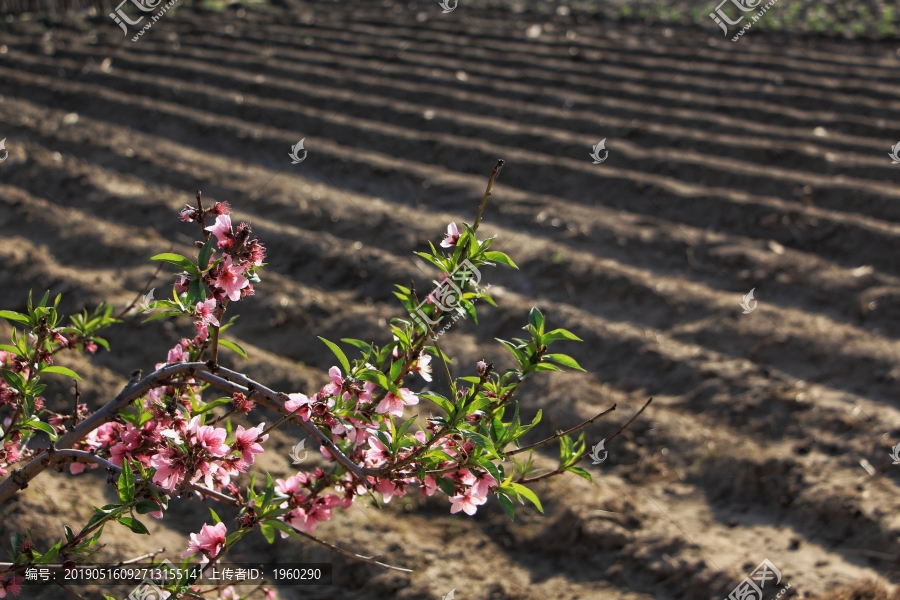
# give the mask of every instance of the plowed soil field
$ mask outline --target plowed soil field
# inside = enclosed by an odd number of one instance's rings
[[[208,200],[226,200],[268,247],[268,267],[232,332],[251,360],[230,363],[279,390],[314,392],[334,360],[316,337],[391,340],[385,322],[403,313],[392,293],[394,283],[428,289],[436,272],[411,254],[439,240],[448,222],[472,221],[495,159],[506,159],[482,227],[521,269],[489,269],[484,276],[499,307],[480,306],[480,326],[461,320],[440,341],[460,374],[482,358],[505,364],[498,338],[515,337],[532,306],[539,306],[552,326],[569,328],[585,342],[561,344],[588,372],[540,375],[521,397],[527,420],[543,408],[544,419],[528,438],[535,442],[618,403],[616,412],[586,430],[591,445],[609,435],[652,395],[654,403],[590,470],[593,484],[569,474],[538,485],[546,514],[522,507],[512,523],[492,501],[471,517],[450,514],[446,497],[396,499],[381,510],[362,501],[316,531],[327,541],[414,570],[410,576],[347,560],[315,544],[253,536],[233,560],[316,560],[336,565],[333,587],[278,587],[281,598],[437,600],[454,589],[457,600],[723,598],[765,558],[780,569],[783,580],[765,598],[791,583],[790,597],[816,597],[863,579],[897,582],[900,471],[888,454],[900,440],[900,189],[889,152],[900,132],[900,63],[893,43],[794,36],[750,30],[736,43],[717,28],[679,28],[462,6],[445,15],[437,4],[353,1],[169,12],[135,43],[108,18],[68,19],[50,29],[38,20],[7,20],[0,30],[0,131],[10,155],[0,166],[0,307],[22,310],[28,291],[62,293],[65,313],[109,299],[119,310],[130,304],[156,270],[148,257],[168,249],[190,255],[193,232],[176,213],[200,189]],[[2,539],[29,526],[40,544],[59,538],[64,522],[79,524],[115,494],[100,470],[79,476],[47,472],[0,509]],[[189,329],[189,323],[146,323],[133,312],[110,331],[111,352],[60,359],[84,376],[83,399],[95,410],[119,391],[133,369],[150,370]],[[209,510],[200,500],[178,500],[144,539],[109,528],[102,557],[128,557],[161,548],[175,560]],[[284,428],[262,465],[283,476],[292,473],[288,453],[302,430]],[[61,384],[47,397],[52,406],[72,405],[71,391]],[[295,166],[287,154],[301,138],[308,156]],[[539,466],[556,467],[553,446],[536,454]],[[588,154],[603,139],[609,158],[597,165]],[[740,302],[753,288],[755,306],[747,315]],[[150,285],[161,291],[171,283],[165,271]],[[100,592],[88,586],[77,592],[94,599]],[[66,595],[52,587],[41,598]]]

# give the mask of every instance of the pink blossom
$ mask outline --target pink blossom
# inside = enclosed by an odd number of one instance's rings
[[[91,354],[95,354],[98,348],[98,345],[92,341],[89,341],[85,343],[84,347],[87,352]]]
[[[163,519],[164,514],[163,511],[163,506],[157,499],[150,499],[159,506],[159,510],[150,512],[148,514],[155,519],[159,520]]]
[[[215,315],[215,313],[217,306],[215,299],[210,298],[203,302],[198,302],[196,305],[196,315],[200,320],[199,322],[207,325],[219,326],[219,322]]]
[[[397,493],[398,489],[396,485],[388,479],[380,479],[375,486],[375,490],[381,493],[385,504],[389,503],[391,499],[394,495],[402,495]]]
[[[469,489],[464,492],[464,494],[451,497],[450,499],[452,503],[450,512],[453,514],[463,511],[469,515],[473,515],[477,510],[477,506],[483,505],[486,501],[486,498],[479,498],[474,495],[473,490]]]
[[[360,402],[366,403],[371,402],[372,398],[372,392],[378,387],[374,383],[366,381],[363,385],[363,390],[358,393],[358,398]]]
[[[233,586],[229,586],[221,590],[220,595],[221,600],[239,600],[241,596],[240,596]]]
[[[415,394],[406,388],[400,388],[400,396],[395,395],[390,391],[376,408],[376,413],[383,414],[388,413],[402,418],[404,406],[408,406],[418,404],[419,400]]]
[[[215,558],[224,546],[227,534],[227,529],[224,523],[217,523],[215,526],[203,525],[199,534],[193,533],[189,535],[191,540],[186,551],[182,556],[182,559],[194,554],[201,553],[210,558]]]
[[[369,448],[366,452],[366,461],[374,465],[386,462],[391,459],[391,454],[383,443],[373,434],[368,440]],[[384,433],[389,441],[391,440],[390,434]]]
[[[186,357],[185,355],[183,346],[179,342],[179,344],[170,350],[169,350],[167,358],[167,363],[172,364],[186,361]]]
[[[188,222],[193,222],[195,217],[195,209],[189,205],[185,205],[185,206],[180,213],[180,217],[183,221]]]
[[[227,436],[227,431],[223,428],[218,428],[211,426],[199,426],[199,420],[195,420],[192,424],[192,430],[196,439],[196,443],[209,452],[212,456],[219,457],[223,457],[230,453],[230,447],[224,443]]]
[[[24,581],[24,578],[20,576],[15,576],[11,579],[5,578],[0,579],[0,598],[5,598],[8,592],[10,592],[17,597],[21,593],[22,585]]]
[[[152,457],[150,463],[152,467],[156,469],[152,481],[157,484],[170,490],[174,490],[176,486],[180,483],[186,473],[186,468],[184,464],[184,458],[180,452],[167,448]]]
[[[432,381],[432,368],[430,364],[433,357],[422,352],[419,356],[416,362],[412,368],[413,371],[418,373],[425,381],[430,382]]]
[[[302,485],[308,482],[308,475],[305,473],[299,473],[284,480],[276,479],[276,490],[283,495],[290,496],[300,493]]]
[[[311,507],[307,509],[302,508],[298,508],[285,515],[285,521],[294,528],[309,533],[313,533],[318,523],[332,519],[332,513],[331,508],[339,504],[337,497],[333,495],[328,496],[334,496],[333,500],[330,498],[314,500]]]
[[[323,389],[329,396],[337,396],[340,394],[344,381],[341,375],[340,369],[333,365],[329,370],[329,375],[331,379],[331,383],[327,384]]]
[[[110,448],[110,462],[117,465],[121,467],[123,463],[125,457],[130,455],[127,448],[125,444],[121,443],[117,443]]]
[[[225,257],[217,276],[210,281],[214,286],[223,290],[225,295],[233,301],[237,301],[241,299],[241,290],[249,286],[249,280],[243,276],[244,267],[240,266],[235,266],[230,255]],[[221,218],[228,218],[223,216]]]
[[[473,494],[477,497],[486,499],[491,487],[497,487],[498,483],[494,477],[488,473],[486,473],[477,478],[477,482],[473,488]]]
[[[235,435],[235,440],[231,447],[234,450],[241,452],[243,461],[248,464],[253,464],[255,459],[254,455],[265,452],[261,444],[269,438],[268,434],[261,435],[264,428],[264,423],[260,423],[257,427],[245,430],[242,425],[238,425]]]
[[[209,213],[215,215],[221,215],[230,213],[230,204],[226,201],[222,201],[215,203],[212,209],[210,209]]]
[[[234,235],[232,229],[231,217],[226,214],[220,214],[216,219],[214,225],[205,228],[206,231],[210,231],[217,239],[219,249],[230,245]]]
[[[196,321],[195,326],[197,330],[197,334],[196,339],[201,343],[207,340],[209,336],[208,326],[205,322],[201,321]]]
[[[437,488],[436,481],[434,477],[430,475],[426,475],[423,482],[422,487],[422,491],[425,496],[430,496],[434,494]]]
[[[291,393],[293,394],[288,394],[289,400],[285,402],[285,408],[292,413],[296,411],[303,421],[308,421],[310,417],[309,398],[303,394],[299,393]]]
[[[451,222],[447,228],[447,232],[443,240],[440,245],[445,248],[449,248],[455,246],[459,239],[460,234],[455,222]]]

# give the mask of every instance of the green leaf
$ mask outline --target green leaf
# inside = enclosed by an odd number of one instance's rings
[[[509,516],[513,521],[515,516],[515,506],[507,495],[499,492],[497,496],[504,510]]]
[[[161,511],[162,509],[156,502],[150,499],[145,498],[138,501],[135,505],[135,510],[140,514],[145,514],[157,511]]]
[[[448,399],[441,395],[434,392],[424,392],[418,395],[432,401],[450,415],[454,410],[454,406]]]
[[[446,478],[442,477],[438,477],[436,480],[437,485],[441,488],[443,492],[449,496],[455,495],[455,484],[450,480]]]
[[[529,314],[528,320],[529,324],[533,326],[537,332],[539,337],[543,335],[544,323],[544,317],[541,312],[537,307],[533,307]]]
[[[548,363],[541,363],[529,366],[528,369],[532,371],[561,371],[561,369],[555,365]]]
[[[35,417],[33,417],[27,421],[23,421],[22,425],[27,428],[39,430],[47,434],[52,441],[56,441],[58,437],[56,430],[50,425],[41,421]]]
[[[135,533],[149,535],[150,533],[148,529],[138,520],[134,518],[130,517],[120,517],[117,521],[130,529]]]
[[[216,239],[214,235],[210,235],[203,247],[201,249],[198,257],[198,261],[200,270],[205,270],[208,266],[214,243],[216,243]]]
[[[96,544],[100,538],[102,534],[105,527],[105,524],[98,529],[88,542],[87,546],[90,547]]]
[[[350,374],[350,366],[349,362],[347,358],[341,349],[335,344],[331,342],[320,336],[319,335],[319,339],[323,341],[332,351],[338,359],[344,369],[345,374]]]
[[[301,539],[301,536],[292,528],[288,525],[282,521],[278,520],[268,520],[264,522],[269,524],[273,527],[288,534],[297,539]]]
[[[267,477],[267,481],[265,489],[264,498],[262,504],[263,509],[267,508],[271,502],[275,492],[274,487],[274,483],[271,476],[267,471],[266,475]]]
[[[489,251],[484,253],[483,257],[487,260],[499,263],[504,264],[513,268],[518,269],[517,265],[513,261],[509,256],[502,252],[496,251]]]
[[[214,524],[217,524],[222,522],[221,518],[219,517],[212,507],[209,507],[209,508]]]
[[[518,348],[511,342],[506,341],[498,338],[494,338],[506,347],[515,357],[521,366],[523,367],[529,364],[529,360],[527,356]]]
[[[592,477],[590,473],[586,470],[580,467],[573,466],[566,469],[566,470],[576,474],[577,475],[586,479],[590,482],[592,482]]]
[[[545,334],[542,338],[542,344],[546,345],[553,341],[561,340],[582,341],[582,340],[570,332],[564,329],[556,329]]]
[[[205,405],[192,412],[195,415],[202,414],[222,405],[229,404],[233,399],[229,397],[224,397],[209,402]]]
[[[187,258],[181,255],[173,253],[163,253],[151,257],[151,260],[168,262],[177,266],[199,277],[200,274],[196,266]]]
[[[574,359],[567,355],[563,354],[545,354],[543,359],[555,362],[563,366],[582,371],[584,370]]]
[[[177,316],[183,313],[178,310],[173,310],[171,311],[166,311],[155,313],[153,314],[143,321],[145,323],[156,320],[173,316]]]
[[[531,490],[525,486],[520,484],[514,483],[510,483],[511,487],[519,494],[527,499],[532,502],[539,511],[539,512],[543,513],[543,509],[539,499],[535,493]]]
[[[246,352],[241,346],[234,342],[219,338],[219,344],[228,349],[231,350],[239,355],[244,359],[248,359],[248,356]]]
[[[260,531],[270,545],[274,542],[275,534],[275,529],[273,525],[271,525],[269,521],[265,521],[260,524]]]
[[[55,365],[42,368],[39,372],[42,374],[47,373],[55,374],[59,374],[65,376],[81,381],[82,379],[79,375],[70,369],[62,366],[57,366]]]
[[[392,363],[390,371],[390,381],[397,381],[403,369],[405,361],[401,357],[401,360],[398,360]]]
[[[47,564],[53,561],[56,557],[64,541],[61,540],[58,542],[46,552],[42,555],[40,559],[35,562],[38,564]]]
[[[361,340],[350,338],[342,338],[341,341],[349,344],[361,350],[363,354],[367,356],[370,352],[372,348],[370,344]]]
[[[191,280],[188,286],[185,302],[188,306],[192,306],[201,301],[205,300],[205,286],[202,285],[199,277]]]
[[[119,499],[122,504],[128,504],[133,500],[134,496],[135,485],[133,472],[129,460],[127,459],[123,461],[122,470],[117,484],[117,488]]]
[[[0,375],[8,384],[19,392],[23,392],[25,387],[25,381],[19,374],[6,370],[0,370]]]
[[[375,383],[381,387],[390,391],[395,394],[399,394],[399,389],[393,382],[388,380],[386,376],[381,371],[370,369],[359,374],[358,378],[364,381]]]
[[[0,318],[4,318],[8,320],[19,322],[25,324],[29,324],[29,319],[27,316],[14,311],[0,310]]]

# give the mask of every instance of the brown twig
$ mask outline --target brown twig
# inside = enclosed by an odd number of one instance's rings
[[[504,159],[498,159],[489,179],[486,190],[481,203],[479,207],[473,227],[473,231],[477,231],[479,225],[485,208],[487,204],[488,200],[492,193],[492,188],[496,178],[498,175],[500,170],[504,164]]]
[[[58,581],[54,581],[54,583],[73,596],[81,600],[86,600],[84,597],[77,593],[72,590]]]
[[[521,478],[515,483],[523,484],[536,482],[563,473],[565,469],[561,467],[552,471],[530,478]],[[613,434],[604,440],[604,443],[607,443],[618,435],[634,422],[634,421],[647,407],[653,400],[652,396],[635,414],[631,419],[622,426]],[[591,453],[585,451],[571,463],[566,468],[572,467],[582,461],[582,460]]]
[[[284,415],[290,413],[283,405],[289,398],[287,394],[276,392],[265,386],[241,374],[220,366],[215,374],[204,371],[209,367],[201,362],[203,369],[196,369],[195,378],[206,381],[216,387],[234,392],[238,391],[247,395],[252,388],[258,395],[257,404],[278,412]],[[308,431],[318,442],[329,450],[336,461],[357,477],[361,483],[367,487],[371,486],[362,469],[343,454],[330,438],[317,428],[315,424],[295,416],[294,420]]]
[[[86,451],[70,449],[54,451],[51,458],[47,459],[47,467],[56,466],[66,462],[92,462],[118,474],[122,473],[122,468],[101,457]],[[188,483],[185,485],[203,495],[208,496],[232,505],[240,505],[235,498],[197,484]],[[158,493],[170,495],[173,491],[147,480],[146,485]],[[142,481],[139,477],[135,477],[136,482]]]
[[[374,564],[388,569],[411,574],[412,570],[394,566],[373,559],[375,557],[366,557],[343,549],[303,531],[297,531],[298,534],[330,549],[335,552],[363,562]]]
[[[145,559],[150,558],[151,559],[165,551],[164,547],[154,551],[127,560],[121,561],[113,566],[118,567],[126,565],[138,563]]]
[[[216,372],[218,368],[217,357],[218,359],[219,340],[220,326],[213,326],[211,358],[209,362],[210,368],[213,372]],[[217,321],[221,322],[224,315],[225,306],[217,307],[216,314]]]
[[[75,384],[75,405],[73,417],[73,428],[77,427],[79,418],[78,414],[78,410],[80,401],[81,394],[78,387],[78,379],[74,380]]]
[[[151,284],[159,274],[162,268],[165,263],[161,261],[153,275],[150,278],[142,289],[131,303],[117,315],[115,317],[116,319],[120,319],[128,313],[147,292],[147,290]],[[168,252],[172,251],[173,247],[174,246],[170,245]]]
[[[577,431],[591,424],[596,420],[616,409],[616,403],[611,407],[601,412],[595,416],[569,429],[558,433],[550,437],[536,443],[515,449],[515,450],[503,453],[503,455],[507,457],[550,443],[559,438]]]

